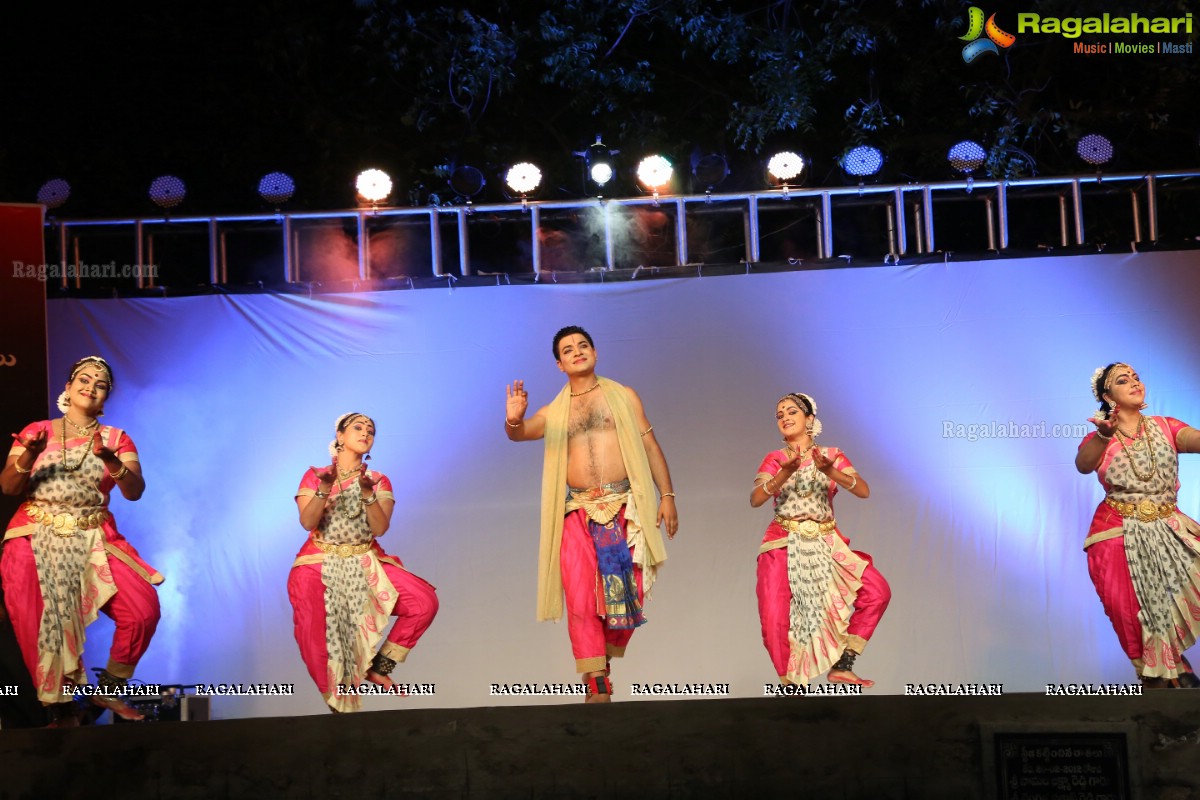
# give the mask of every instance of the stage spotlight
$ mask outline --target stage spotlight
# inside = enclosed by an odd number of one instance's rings
[[[45,206],[50,210],[56,209],[63,205],[69,198],[71,189],[69,184],[65,179],[55,178],[44,183],[37,193],[37,202]]]
[[[590,176],[593,181],[602,186],[612,179],[613,172],[611,164],[605,162],[601,162],[594,165],[590,168]]]
[[[597,135],[596,142],[588,147],[581,155],[585,160],[588,178],[597,187],[601,188],[611,180],[614,174],[614,170],[612,157],[617,151],[610,148],[603,144],[601,137]]]
[[[356,181],[356,189],[359,196],[368,203],[377,204],[387,199],[393,188],[392,180],[388,174],[378,169],[367,169],[359,174]]]
[[[850,176],[862,179],[875,175],[881,170],[884,160],[882,152],[878,148],[868,145],[861,145],[851,149],[841,157],[841,164],[844,171]]]
[[[781,151],[772,156],[767,163],[767,172],[771,180],[779,184],[796,184],[806,165],[803,157],[793,151]]]
[[[693,159],[692,173],[697,182],[705,187],[706,191],[710,191],[722,182],[729,174],[728,163],[724,156],[714,153]]]
[[[505,174],[505,181],[510,190],[521,196],[526,196],[535,191],[541,185],[542,173],[537,166],[529,162],[520,162],[510,167]]]
[[[643,159],[639,164],[637,170],[637,176],[640,183],[648,190],[656,194],[669,186],[673,173],[673,168],[670,162],[664,157],[660,155],[652,155]]]
[[[986,151],[979,143],[969,140],[964,140],[952,146],[948,152],[947,158],[952,168],[956,171],[963,174],[969,174],[973,172],[985,163],[987,155]]]
[[[454,167],[448,180],[449,186],[459,198],[469,199],[480,193],[486,184],[486,180],[483,174],[478,168],[468,165]]]
[[[149,189],[149,197],[156,205],[165,210],[178,206],[184,199],[186,195],[186,188],[184,182],[177,177],[170,175],[163,175],[153,180]]]
[[[295,187],[293,179],[285,173],[279,172],[271,172],[262,177],[258,186],[258,192],[265,202],[277,206],[287,202],[294,195]]]
[[[1112,160],[1114,153],[1114,148],[1112,142],[1101,134],[1087,134],[1080,139],[1077,145],[1077,153],[1081,159],[1087,163],[1097,167],[1103,166]]]

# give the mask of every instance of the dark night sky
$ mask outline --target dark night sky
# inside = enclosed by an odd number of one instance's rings
[[[67,13],[58,4],[29,5],[21,25],[5,26],[2,53],[7,112],[0,139],[0,195],[12,201],[32,201],[41,183],[52,177],[65,177],[74,192],[67,210],[92,214],[150,212],[147,187],[155,176],[173,172],[188,181],[190,209],[254,211],[262,204],[255,192],[258,177],[272,169],[301,174],[329,139],[317,116],[340,117],[345,109],[324,106],[330,101],[352,103],[361,98],[361,81],[354,81],[351,49],[358,20],[351,2],[329,3],[322,35],[308,41],[289,37],[295,10],[284,4],[132,4],[138,11],[116,14],[109,5],[87,4]],[[288,77],[282,42],[289,40],[303,52],[308,75]],[[353,201],[348,177],[344,176],[342,205]],[[300,91],[300,86],[324,89],[316,93]]]
[[[0,37],[0,73],[4,80],[5,112],[0,128],[0,200],[33,202],[39,185],[53,177],[66,177],[74,192],[63,216],[150,214],[157,212],[145,195],[151,179],[165,173],[177,174],[189,184],[186,210],[197,213],[250,212],[266,208],[255,192],[258,178],[278,169],[296,176],[299,187],[292,209],[353,206],[352,178],[359,169],[377,164],[391,169],[402,187],[414,134],[397,123],[402,94],[394,83],[368,80],[371,61],[363,56],[358,34],[362,12],[349,0],[302,5],[270,0],[266,3],[126,4],[118,15],[111,5],[87,4],[69,12],[55,4],[29,4],[5,21]],[[1053,74],[1054,87],[1103,92],[1108,76],[1137,74],[1137,61],[1088,61],[1068,55]],[[1195,101],[1171,97],[1165,105],[1173,110],[1172,125],[1155,134],[1172,143],[1153,152],[1170,152],[1169,165],[1186,168],[1197,163]],[[1014,69],[1031,69],[1040,58],[1036,46],[1013,58]],[[961,73],[1004,77],[1002,62],[996,61]],[[924,95],[900,110],[914,121],[924,105],[941,99]],[[968,124],[957,115],[939,126],[942,140]],[[916,125],[900,130],[912,148],[926,146]],[[919,62],[929,48],[905,42],[903,52]],[[950,174],[898,174],[892,179],[942,180]],[[838,117],[846,99],[840,96],[829,116]],[[852,77],[838,76],[854,97]],[[1143,164],[1124,162],[1118,169],[1142,169]],[[956,89],[947,83],[939,94],[953,95]],[[1146,87],[1145,96],[1151,103],[1155,87]],[[910,102],[901,90],[893,102]],[[557,146],[555,158],[570,160]],[[958,57],[944,41],[940,49]]]

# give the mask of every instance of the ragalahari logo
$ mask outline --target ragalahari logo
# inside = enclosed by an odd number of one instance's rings
[[[1014,44],[1016,37],[1000,29],[995,20],[995,13],[985,19],[985,12],[980,7],[970,6],[968,13],[968,32],[958,39],[969,43],[962,50],[963,61],[969,64],[985,53],[999,54],[999,48],[1007,49]],[[987,39],[979,38],[986,33]]]

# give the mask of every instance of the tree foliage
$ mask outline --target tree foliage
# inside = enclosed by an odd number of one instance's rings
[[[387,73],[404,95],[404,123],[438,144],[503,159],[521,149],[576,150],[597,134],[631,152],[659,148],[682,160],[695,150],[724,150],[751,164],[768,149],[785,143],[812,155],[828,179],[839,154],[855,144],[871,141],[888,151],[895,176],[926,180],[946,178],[945,150],[958,139],[975,138],[989,149],[987,173],[1002,177],[1079,171],[1071,142],[1092,129],[1118,140],[1129,169],[1193,163],[1195,142],[1172,134],[1178,122],[1197,129],[1189,85],[1195,86],[1200,55],[1125,60],[1076,54],[1062,37],[1022,35],[1012,49],[965,64],[961,52],[969,3],[922,1],[884,5],[852,0],[738,2],[715,0],[535,0],[455,3],[420,12],[402,0],[365,0],[364,40],[387,55]],[[1187,10],[1182,2],[1117,3],[1104,6],[1113,15],[1182,16]],[[1096,15],[1095,4],[1064,1],[1030,4],[1044,17]],[[1015,31],[1015,13],[997,19]]]
[[[735,172],[723,188],[759,188],[763,157],[784,145],[811,158],[810,184],[839,182],[838,156],[857,143],[875,143],[889,156],[883,180],[937,181],[952,176],[944,157],[950,145],[967,137],[985,144],[990,176],[1077,173],[1087,168],[1074,155],[1074,141],[1092,130],[1113,138],[1119,157],[1109,169],[1144,170],[1195,166],[1200,115],[1193,97],[1200,75],[1200,52],[1178,55],[1080,55],[1064,37],[1021,33],[1012,47],[965,64],[961,53],[970,0],[894,0],[889,4],[854,0],[488,0],[327,0],[313,5],[268,0],[260,4],[183,6],[126,20],[97,7],[77,10],[57,34],[56,57],[48,60],[37,36],[18,37],[1,55],[11,80],[11,124],[0,130],[0,190],[15,198],[31,198],[42,181],[61,173],[79,187],[70,210],[110,214],[151,211],[144,190],[154,175],[173,170],[189,181],[189,206],[215,211],[253,208],[256,176],[276,168],[295,174],[299,190],[293,207],[343,207],[352,202],[352,175],[368,165],[388,169],[405,192],[396,201],[427,202],[431,191],[445,195],[443,177],[452,163],[471,163],[488,171],[493,191],[500,168],[519,159],[535,159],[547,174],[551,195],[582,192],[580,151],[598,136],[620,152],[618,193],[633,192],[627,170],[643,152],[661,151],[686,171],[689,160],[710,151],[727,154]],[[1094,14],[1180,17],[1190,10],[1183,0],[1113,0],[1100,7],[1077,0],[1030,1],[1019,10],[1065,18]],[[1015,34],[1015,13],[999,10],[997,23]]]

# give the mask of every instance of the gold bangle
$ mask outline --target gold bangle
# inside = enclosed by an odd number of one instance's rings
[[[330,492],[323,492],[318,488],[314,493],[315,497],[323,499],[330,497]]]
[[[650,427],[646,429],[647,430],[643,432],[639,435],[643,438],[653,430],[653,425],[650,426]]]
[[[506,425],[511,428],[517,428],[521,427],[524,421],[523,419],[519,420],[516,424],[511,422],[506,418]]]
[[[127,465],[122,464],[121,469],[115,474],[111,473],[107,473],[114,481],[119,480],[126,476],[129,472]]]
[[[669,497],[674,498],[676,497],[676,493],[674,491],[661,493],[660,497],[663,498]]]
[[[372,505],[378,501],[378,493],[373,493],[370,499],[362,501],[363,506],[368,506]]]
[[[18,460],[14,460],[13,465],[15,471],[19,474],[28,474],[32,471],[32,467],[24,469],[21,467]]]

